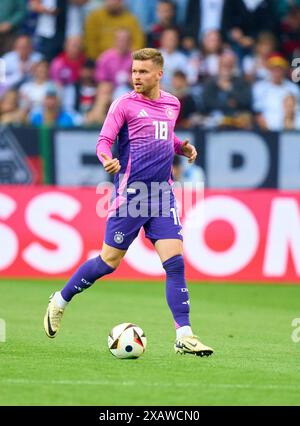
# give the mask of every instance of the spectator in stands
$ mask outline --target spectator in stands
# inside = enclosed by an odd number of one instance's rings
[[[175,7],[174,3],[170,0],[158,0],[156,10],[157,22],[155,22],[148,33],[147,38],[147,46],[159,49],[161,46],[161,40],[164,30],[171,28],[176,28],[175,23],[176,23],[175,16]],[[178,27],[177,29],[178,33],[179,31]]]
[[[59,97],[59,93],[55,87],[50,87],[47,91],[44,99],[42,108],[38,111],[34,111],[30,116],[30,124],[39,127],[44,125],[48,126],[67,127],[72,127],[76,125],[75,117],[71,113],[64,110],[61,106]]]
[[[270,71],[270,80],[265,80],[255,83],[253,87],[253,107],[256,114],[256,121],[260,129],[265,130],[279,131],[283,129],[284,125],[284,99],[291,94],[296,98],[297,104],[299,104],[299,89],[296,84],[291,82],[285,77],[288,69],[288,63],[282,55],[278,53],[274,53],[269,58],[268,63]]]
[[[88,2],[86,6],[84,7],[85,11],[85,16],[86,16],[94,10],[98,9],[99,7],[103,7],[104,5],[105,0],[88,0]]]
[[[254,81],[269,78],[270,74],[269,72],[268,61],[270,54],[276,50],[277,42],[275,37],[272,33],[268,32],[263,32],[258,35],[256,44],[254,50],[253,54],[245,56],[245,57],[242,63],[242,69],[245,76],[248,81]]]
[[[187,12],[188,0],[174,0],[174,2],[176,9],[176,23],[180,28],[184,29],[187,17]]]
[[[20,93],[21,107],[28,112],[33,109],[40,108],[42,105],[48,88],[51,83],[49,79],[49,65],[47,61],[43,60],[36,64],[33,74],[33,80],[25,83],[20,87]]]
[[[66,39],[64,51],[52,61],[50,72],[51,78],[59,84],[63,85],[72,84],[76,83],[79,79],[80,70],[82,66],[86,60],[85,56],[83,52],[83,48],[82,37],[78,35],[79,36],[71,36]]]
[[[5,83],[6,88],[18,87],[25,82],[29,80],[32,76],[34,65],[42,59],[42,54],[33,51],[32,46],[31,38],[26,35],[20,35],[16,39],[13,51],[6,53],[3,57],[6,66],[5,69],[6,74]]]
[[[87,60],[82,66],[80,70],[80,77],[78,82],[74,85],[68,87],[68,90],[65,90],[64,94],[65,100],[65,105],[68,105],[68,109],[75,111],[83,116],[93,109],[93,107],[96,100],[97,91],[97,87],[96,82],[94,77],[95,73],[95,65],[93,61]]]
[[[26,6],[23,0],[2,0],[0,8],[0,37],[1,41],[0,46],[0,56],[7,52],[11,50],[15,36],[17,32],[20,28],[25,17],[26,10]]]
[[[156,10],[157,0],[150,0],[144,1],[138,0],[125,0],[125,4],[129,11],[136,16],[145,34],[149,31],[156,20]]]
[[[95,105],[85,117],[85,124],[100,124],[104,121],[105,115],[111,102],[114,98],[116,93],[120,93],[121,88],[122,94],[130,90],[132,60],[131,51],[132,40],[131,33],[126,29],[120,29],[116,31],[114,47],[101,54],[97,61],[96,66],[95,78],[98,83],[97,94],[95,101]]]
[[[87,15],[91,13],[94,10],[98,8],[103,6],[104,0],[68,0],[67,16],[66,29],[66,37],[84,35],[84,30],[85,22]],[[138,3],[142,3],[139,0]]]
[[[112,100],[112,96],[111,83],[109,82],[103,82],[99,87],[98,85],[95,101],[93,106],[91,110],[86,113],[84,117],[84,124],[88,126],[97,126],[102,125],[104,121]]]
[[[288,13],[289,13],[290,9],[296,6],[298,6],[300,9],[300,0],[277,0],[273,3],[275,3],[275,7],[277,15],[280,20],[285,18]]]
[[[300,6],[291,7],[285,18],[281,22],[280,35],[282,52],[291,62],[294,57],[300,57]]]
[[[222,37],[220,32],[216,30],[210,30],[203,34],[200,47],[200,58],[201,62],[200,67],[200,74],[202,78],[216,76],[218,71],[220,57],[224,49]]]
[[[31,10],[31,0],[24,0],[26,9],[24,20],[23,20],[21,28],[21,33],[27,34],[28,35],[32,37],[34,36],[37,20],[38,14]]]
[[[103,82],[111,82],[112,90],[116,88],[120,85],[128,85],[131,77],[132,58],[131,53],[132,40],[130,32],[126,29],[118,29],[115,35],[114,47],[101,54],[96,63],[96,81],[101,84]]]
[[[196,44],[199,44],[204,34],[212,30],[220,31],[222,36],[228,26],[227,19],[227,5],[228,1],[224,0],[188,0],[185,27],[185,35],[193,38]]]
[[[193,83],[196,79],[195,74],[193,69],[187,67],[187,58],[179,49],[179,36],[177,30],[173,28],[171,28],[163,31],[161,39],[161,48],[160,50],[164,58],[164,73],[161,82],[163,90],[172,91],[172,78],[175,71],[179,70],[183,72],[187,72],[189,74],[187,76],[189,84]]]
[[[188,63],[188,66],[194,69],[194,71],[200,81],[202,81],[210,77],[213,77],[217,75],[219,68],[219,60],[224,48],[222,38],[220,32],[215,30],[208,30],[203,36],[201,42],[200,49],[190,56]]]
[[[38,14],[35,36],[37,37],[38,49],[45,57],[49,62],[62,51],[64,43],[67,17],[67,2],[64,0],[31,0],[30,6],[32,11]]]
[[[89,1],[90,0],[68,0],[67,16],[66,27],[66,38],[77,36],[82,36],[83,34],[86,7]]]
[[[286,130],[300,130],[300,117],[299,104],[297,104],[297,100],[295,96],[290,94],[289,94],[284,98],[283,103],[284,116],[283,121],[283,129]]]
[[[85,47],[88,58],[95,60],[99,57],[100,54],[112,47],[116,31],[120,28],[127,28],[132,37],[132,46],[134,50],[144,47],[144,35],[140,27],[138,20],[124,7],[123,0],[105,0],[104,6],[93,11],[87,16],[85,30]]]
[[[211,116],[207,123],[224,127],[230,127],[251,128],[251,114],[248,112],[251,111],[251,89],[249,84],[242,78],[236,74],[236,58],[233,52],[226,51],[220,56],[219,71],[218,75],[205,83],[203,87],[203,105],[204,113]]]
[[[230,21],[227,24],[227,29],[229,33],[228,39],[233,49],[240,59],[242,61],[245,55],[250,53],[255,44],[255,40],[262,31],[269,31],[275,34],[278,30],[278,23],[273,0],[229,0],[226,5],[226,15],[230,17]]]
[[[173,90],[172,93],[179,99],[181,106],[180,114],[177,120],[177,124],[179,127],[188,128],[193,125],[193,117],[197,112],[197,107],[195,102],[191,94],[190,95],[190,90],[188,85],[187,78],[185,73],[181,71],[176,71],[173,75],[172,82],[172,86]]]
[[[26,113],[19,108],[19,96],[17,90],[9,89],[3,96],[0,100],[0,124],[24,124],[26,119]]]

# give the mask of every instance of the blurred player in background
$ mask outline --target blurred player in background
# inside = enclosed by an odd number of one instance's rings
[[[176,330],[175,352],[207,356],[213,354],[213,349],[204,345],[193,333],[189,317],[190,312],[189,297],[184,274],[183,245],[181,232],[182,228],[177,213],[176,204],[172,188],[171,172],[174,153],[188,157],[190,163],[195,161],[197,154],[196,150],[188,141],[182,142],[174,135],[174,128],[180,109],[180,103],[176,97],[160,89],[160,82],[163,75],[163,57],[157,49],[146,48],[133,52],[132,78],[134,90],[117,99],[111,106],[99,136],[97,147],[97,154],[107,172],[115,175],[115,192],[108,215],[105,238],[100,256],[85,262],[75,273],[62,290],[52,295],[44,320],[45,333],[52,338],[57,334],[65,308],[74,296],[90,286],[98,279],[113,272],[119,265],[127,250],[143,226],[146,237],[151,240],[159,256],[166,273],[166,298],[174,319]],[[111,147],[118,137],[118,158],[112,158]],[[155,191],[153,183],[158,183],[163,191]],[[137,212],[137,203],[141,208]]]

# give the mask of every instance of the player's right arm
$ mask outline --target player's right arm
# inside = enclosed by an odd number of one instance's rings
[[[125,122],[125,114],[123,106],[122,98],[119,98],[111,104],[110,108],[101,130],[98,140],[96,148],[97,155],[104,168],[108,173],[113,174],[118,173],[121,168],[118,158],[112,158],[111,148],[114,142],[117,138],[120,130]]]
[[[103,159],[102,163],[104,168],[106,172],[111,174],[115,174],[119,172],[121,168],[121,166],[118,159],[116,158],[112,158],[108,157],[105,153],[101,153],[100,155]]]

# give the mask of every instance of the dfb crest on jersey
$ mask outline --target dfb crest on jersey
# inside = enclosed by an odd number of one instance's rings
[[[167,107],[165,111],[168,118],[172,119],[176,116],[175,115],[174,111],[172,107]]]
[[[117,231],[116,233],[115,231],[114,240],[117,244],[121,244],[124,240],[124,235],[126,235],[121,232]]]

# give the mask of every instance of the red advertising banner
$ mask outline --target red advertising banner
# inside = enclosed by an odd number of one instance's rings
[[[253,191],[209,191],[185,208],[181,220],[183,228],[186,274],[187,280],[291,282],[300,284],[300,192],[283,192],[272,190]],[[106,217],[99,217],[99,212],[109,198],[109,191],[101,195],[91,188],[60,188],[56,187],[2,186],[0,190],[0,277],[28,277],[45,278],[70,276],[81,263],[100,252],[104,236]],[[120,267],[109,279],[153,279],[163,277],[164,273],[158,257],[151,243],[145,240],[143,229],[128,251]],[[179,208],[182,201],[182,193],[179,197]],[[188,188],[183,195],[188,195]]]

